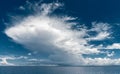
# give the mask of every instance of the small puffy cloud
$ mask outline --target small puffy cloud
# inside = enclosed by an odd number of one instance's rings
[[[111,53],[107,52],[107,56],[110,57],[115,56],[113,55],[115,54],[113,50]]]
[[[33,53],[28,53],[29,56],[33,55],[31,54]]]
[[[113,44],[106,47],[105,49],[120,49],[120,43],[113,43]]]
[[[93,27],[91,30],[91,31],[95,31],[99,32],[103,31],[107,31],[111,28],[108,23],[98,23],[94,22],[92,23]]]

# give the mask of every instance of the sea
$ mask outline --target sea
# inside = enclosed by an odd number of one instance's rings
[[[58,67],[44,66],[40,67],[42,66],[1,66],[0,69],[0,74],[120,74],[120,66],[103,66],[93,67],[95,66],[89,67]]]

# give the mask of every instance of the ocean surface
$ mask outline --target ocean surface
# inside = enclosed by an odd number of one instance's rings
[[[104,66],[100,67],[46,67],[32,66],[28,67],[30,66],[14,66],[12,67],[8,66],[10,67],[6,66],[1,66],[0,69],[0,74],[120,74],[120,66],[108,66],[102,67]]]

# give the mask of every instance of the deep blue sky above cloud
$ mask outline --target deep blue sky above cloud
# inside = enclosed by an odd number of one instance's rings
[[[27,0],[1,0],[0,3],[0,65],[120,65],[120,36],[119,31],[120,33],[120,1],[118,0],[58,0],[57,4],[56,2],[55,4],[56,0],[42,0],[42,2],[38,5],[40,6],[35,6],[35,2],[36,4],[40,2],[39,0],[28,0],[28,2],[25,1]],[[65,25],[71,25],[70,28],[69,28]],[[30,8],[30,4],[32,5],[31,10]],[[39,25],[44,24],[44,27]],[[33,30],[34,27],[34,32]]]

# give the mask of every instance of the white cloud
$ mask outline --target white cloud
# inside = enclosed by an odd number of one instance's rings
[[[105,49],[120,49],[120,43],[113,43],[113,44],[106,47]]]
[[[0,60],[0,66],[9,66],[7,65],[13,66],[14,64],[7,61],[8,60],[14,60],[16,58],[5,56],[1,56],[0,58],[1,62]]]
[[[86,58],[85,61],[85,65],[120,65],[120,59],[116,59],[104,58],[92,58],[94,59],[90,58]]]
[[[28,53],[29,56],[33,55],[31,54],[33,53]]]
[[[109,31],[110,27],[109,24],[105,23],[97,23],[93,22],[92,25],[93,23],[93,28],[90,30],[89,31],[97,32],[97,35],[92,37],[86,38],[89,40],[103,40],[109,38],[110,38],[110,34],[111,34]]]
[[[111,53],[107,52],[107,56],[110,57],[115,56],[113,55],[115,54],[113,50]]]
[[[93,27],[92,29],[80,28],[78,29],[81,31],[73,30],[71,28],[72,26],[77,24],[74,22],[67,22],[70,20],[74,20],[77,18],[66,16],[49,16],[48,14],[52,13],[54,10],[60,6],[62,5],[58,3],[51,3],[49,4],[42,4],[40,8],[40,6],[34,7],[35,12],[36,14],[26,17],[23,19],[21,19],[19,23],[16,23],[16,21],[13,21],[13,26],[9,27],[6,29],[5,30],[5,34],[11,38],[16,42],[23,45],[28,49],[34,52],[34,51],[39,53],[39,56],[46,56],[47,59],[50,60],[55,63],[60,64],[66,64],[79,65],[88,63],[95,64],[99,64],[99,61],[95,62],[97,60],[95,59],[87,59],[85,62],[85,58],[83,58],[82,54],[90,54],[99,53],[101,52],[97,49],[99,48],[94,47],[88,43],[89,41],[94,40],[103,40],[109,37],[110,33],[108,32],[109,28],[108,24],[104,23],[94,23]],[[91,31],[97,32],[97,35],[94,37],[91,36],[87,33]],[[106,59],[102,59],[96,58],[101,61],[106,61]],[[89,35],[88,39],[84,37],[88,36]],[[107,61],[109,60],[108,58]]]
[[[99,32],[97,36],[89,38],[87,39],[92,40],[103,40],[107,38],[107,36],[108,38],[110,34],[106,32]]]

